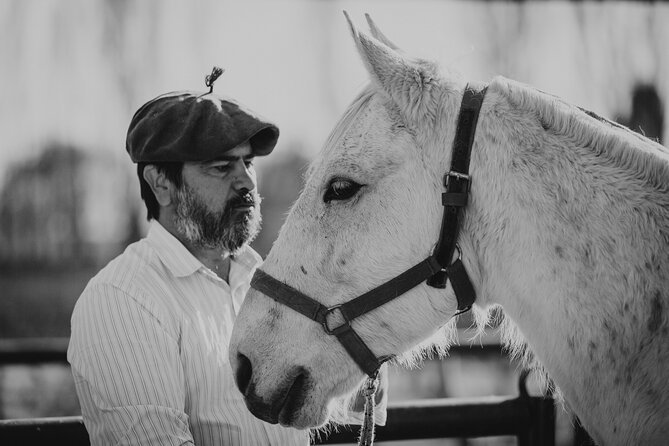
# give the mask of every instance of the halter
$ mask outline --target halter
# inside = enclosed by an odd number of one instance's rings
[[[461,252],[456,243],[459,229],[460,210],[467,205],[470,183],[469,171],[470,157],[479,112],[488,86],[467,84],[463,95],[453,147],[451,169],[444,177],[445,192],[441,194],[444,208],[440,237],[433,252],[429,257],[387,282],[343,304],[327,307],[290,286],[257,269],[251,281],[251,287],[322,325],[327,334],[336,336],[340,342],[361,369],[372,379],[376,378],[380,366],[393,356],[377,358],[353,329],[351,321],[398,297],[426,280],[428,285],[437,288],[444,288],[449,278],[458,302],[457,315],[469,310],[477,297],[461,259]],[[457,249],[458,257],[453,263],[449,263]]]

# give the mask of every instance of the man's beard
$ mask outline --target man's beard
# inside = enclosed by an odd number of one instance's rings
[[[223,211],[213,212],[207,206],[196,194],[191,188],[185,184],[177,190],[176,197],[177,202],[175,220],[176,229],[187,241],[198,247],[209,249],[223,249],[234,254],[243,246],[253,240],[260,230],[261,218],[259,207],[261,199],[256,191],[250,191],[242,195],[235,195],[227,202]],[[235,210],[236,207],[244,204],[253,204],[252,208],[248,210]]]

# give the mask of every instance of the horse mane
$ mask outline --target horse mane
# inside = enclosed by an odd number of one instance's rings
[[[524,84],[498,76],[491,83],[491,90],[502,94],[512,104],[520,110],[525,110],[535,115],[544,129],[567,139],[574,145],[592,150],[596,156],[604,158],[623,170],[634,173],[635,177],[658,190],[669,192],[669,149],[621,125],[599,116],[592,112],[570,104],[560,98],[541,91]]]

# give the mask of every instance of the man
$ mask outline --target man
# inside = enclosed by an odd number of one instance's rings
[[[132,245],[91,280],[78,301],[72,317],[72,335],[68,353],[85,422],[93,445],[213,445],[308,444],[308,433],[270,425],[253,418],[236,388],[227,359],[227,347],[234,317],[246,293],[251,274],[261,259],[248,245],[260,228],[259,203],[253,157],[271,153],[277,141],[279,129],[232,101],[210,93],[176,92],[157,97],[140,108],[131,121],[125,146],[133,162],[137,163],[142,196],[147,206],[150,227],[147,237]]]
[[[260,228],[259,198],[253,164],[255,156],[265,156],[273,150],[279,135],[278,128],[233,101],[210,93],[176,92],[157,97],[141,107],[131,120],[125,146],[137,170],[150,224],[147,237],[131,245],[91,280],[75,305],[68,356],[91,445],[188,445],[209,446],[232,445],[307,445],[309,433],[262,422],[249,413],[234,381],[226,352],[234,319],[249,287],[250,278],[262,259],[248,245]]]

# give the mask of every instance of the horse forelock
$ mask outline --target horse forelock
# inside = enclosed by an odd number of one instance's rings
[[[305,173],[306,184],[311,179],[323,160],[339,148],[340,142],[356,120],[366,108],[374,95],[374,91],[370,86],[366,86],[351,103],[345,111],[328,136],[323,146],[318,155],[310,164]]]
[[[375,93],[374,89],[369,86],[362,90],[345,111],[341,118],[337,123],[329,135],[323,147],[322,154],[327,154],[337,149],[340,141],[363,111],[366,109]]]
[[[408,148],[407,144],[402,144],[400,134],[415,135],[403,119],[397,106],[382,92],[371,83],[354,99],[330,133],[317,157],[312,161],[306,174],[307,180],[322,180],[323,175],[332,170],[351,173],[364,173],[367,177],[381,177],[393,170],[401,163]]]

